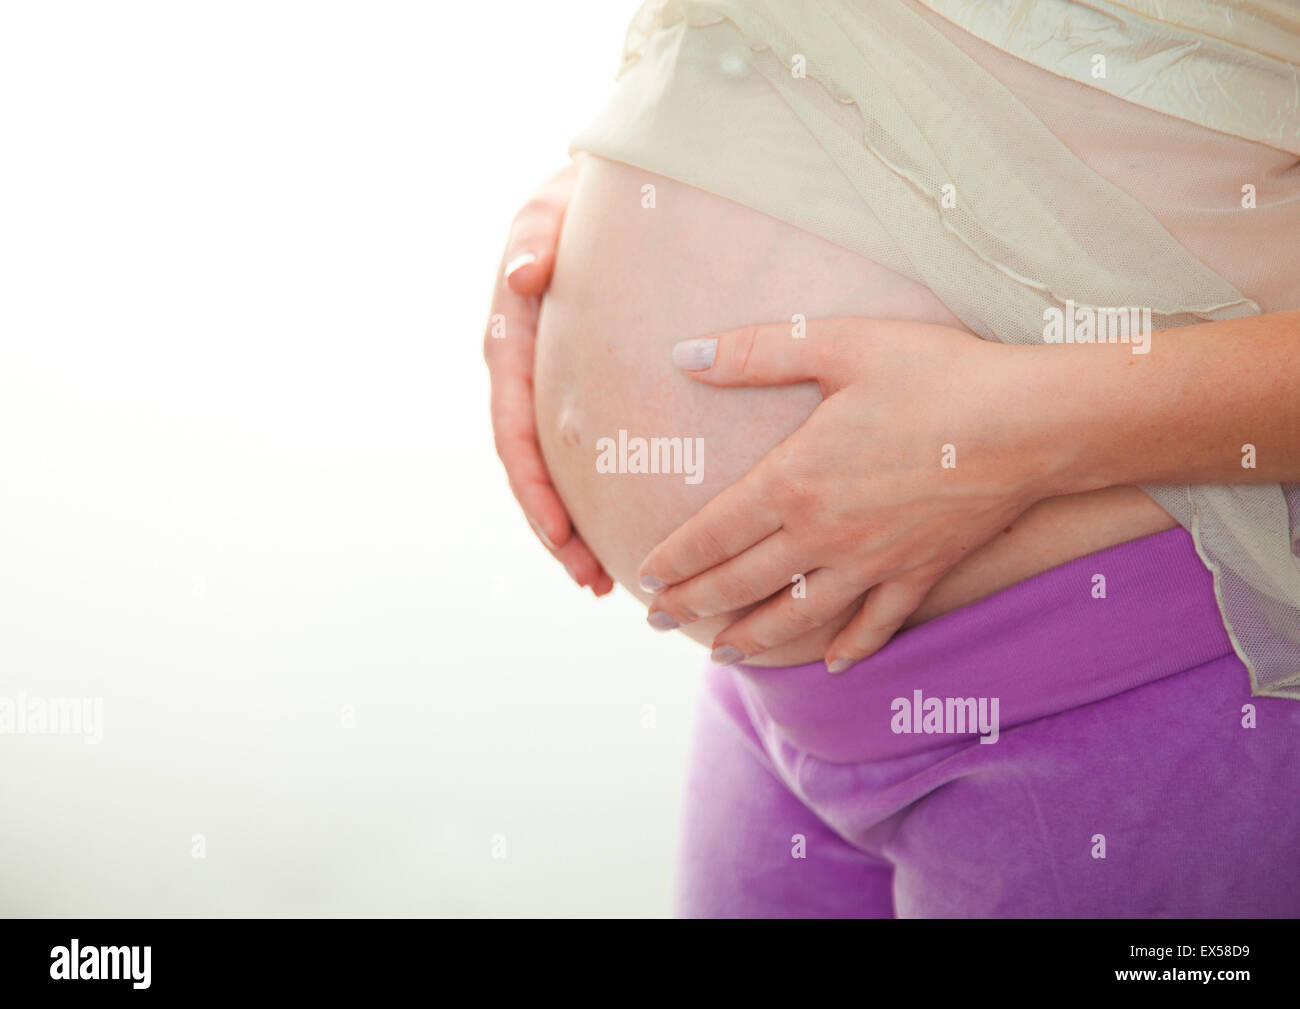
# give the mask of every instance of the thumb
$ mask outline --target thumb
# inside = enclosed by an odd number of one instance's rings
[[[571,164],[547,181],[517,214],[513,222],[504,257],[502,270],[506,286],[516,294],[523,296],[539,295],[545,292],[551,280],[563,221],[576,183],[577,165]]]
[[[833,324],[841,320],[820,320],[797,325],[778,323],[754,325],[677,343],[672,350],[672,361],[690,377],[703,383],[720,386],[767,386],[792,384],[809,381],[818,382],[825,397],[839,388],[847,379],[838,364],[840,346],[845,338],[843,327]]]

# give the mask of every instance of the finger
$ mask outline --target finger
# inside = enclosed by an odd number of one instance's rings
[[[552,550],[562,547],[568,540],[571,530],[569,516],[552,484],[540,449],[532,407],[531,377],[506,369],[493,375],[491,394],[491,413],[496,451],[506,471],[510,487],[530,523]]]
[[[808,574],[802,593],[797,592],[798,585],[782,591],[719,633],[713,641],[713,660],[721,664],[727,664],[757,655],[789,642],[833,620],[852,606],[862,593],[862,586],[832,570],[823,568]]]
[[[505,288],[499,288],[494,295],[488,329],[484,339],[484,355],[490,372],[491,388],[490,408],[496,451],[504,466],[512,492],[533,528],[553,552],[567,542],[571,527],[569,516],[553,487],[540,450],[533,407],[533,368],[538,306],[538,298],[521,296]]]
[[[552,229],[551,219],[539,220],[540,214],[530,214],[517,219],[516,230],[512,231],[502,272],[504,283],[512,292],[521,296],[534,296],[542,294],[548,287],[553,274],[561,211]]]
[[[655,596],[646,619],[656,629],[667,630],[707,617],[733,612],[767,598],[791,583],[793,577],[803,570],[796,561],[794,538],[785,530],[780,530],[735,557]]]
[[[522,297],[503,288],[494,297],[488,332],[485,336],[485,355],[491,376],[491,417],[497,453],[503,463],[512,492],[535,531],[550,551],[559,555],[571,541],[572,527],[569,515],[552,484],[539,445],[533,408],[532,374],[538,299]],[[612,591],[613,582],[585,545],[580,543],[562,558],[577,583],[590,586],[598,596]]]
[[[840,363],[849,323],[845,320],[815,320],[798,326],[782,323],[754,325],[680,342],[673,346],[672,361],[694,380],[718,386],[761,386],[784,385],[807,381],[819,382],[824,396],[841,387],[848,378]]]
[[[546,533],[541,523],[526,514],[530,525],[545,547],[563,564],[571,578],[581,587],[590,587],[596,596],[603,596],[612,591],[613,581],[594,554],[572,527],[561,503],[548,483],[547,488],[534,488],[535,493],[525,493],[523,498],[532,502],[543,500],[536,495],[549,491],[554,498],[554,504],[566,531],[563,543],[557,547]],[[546,508],[539,504],[533,503],[529,506],[540,512],[545,512]]]
[[[520,295],[539,295],[548,287],[552,276],[561,229],[576,177],[576,166],[570,165],[544,184],[515,217],[503,260],[503,278],[510,290]]]
[[[565,567],[571,577],[580,587],[590,587],[595,595],[602,596],[612,591],[613,581],[578,533],[574,532],[563,546],[553,552]]]
[[[533,362],[541,293],[549,283],[562,222],[576,179],[577,165],[569,165],[545,183],[515,218],[502,261],[503,282],[494,289],[488,328],[484,338],[484,355],[491,376],[491,413],[496,449],[506,471],[511,490],[540,540],[564,565],[578,585],[589,586],[598,597],[612,591],[613,582],[589,548],[573,530],[569,515],[553,486],[540,450],[533,410]]]
[[[522,417],[511,414],[507,405],[505,416],[494,422],[498,453],[506,469],[511,489],[532,528],[542,542],[564,565],[577,584],[591,588],[598,597],[612,592],[613,582],[599,561],[573,529],[569,515],[551,482],[539,449],[531,410]]]
[[[833,673],[843,672],[856,662],[874,653],[887,643],[925,598],[931,586],[930,581],[912,578],[889,581],[878,584],[869,591],[861,609],[829,645],[825,657],[829,671]]]
[[[761,460],[750,472],[721,492],[652,551],[643,563],[637,575],[645,591],[655,592],[685,580],[726,561],[774,533],[782,524],[772,504],[774,497],[769,491],[774,465],[769,456]]]

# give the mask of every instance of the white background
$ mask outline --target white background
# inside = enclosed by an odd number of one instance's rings
[[[601,602],[578,590],[535,540],[514,504],[492,449],[481,341],[496,266],[514,208],[565,159],[565,146],[609,93],[632,3],[163,2],[49,3],[0,6],[0,681],[0,696],[102,697],[105,741],[0,734],[0,915],[666,915],[692,706],[703,650],[645,628],[643,609],[621,591]],[[504,835],[506,858],[493,858],[493,835]]]

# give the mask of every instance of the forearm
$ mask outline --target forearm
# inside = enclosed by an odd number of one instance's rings
[[[1135,354],[1125,344],[1068,344],[1023,348],[1016,380],[1027,384],[1017,392],[1039,422],[1028,436],[1026,456],[1046,496],[1130,484],[1290,482],[1300,480],[1300,310],[1197,325],[1153,333],[1148,354]]]

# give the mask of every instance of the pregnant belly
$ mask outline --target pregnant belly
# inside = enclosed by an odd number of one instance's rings
[[[821,400],[814,384],[762,389],[714,389],[689,380],[670,363],[670,348],[680,339],[757,322],[854,315],[961,325],[927,288],[824,240],[727,200],[620,163],[584,155],[576,192],[566,218],[553,283],[543,305],[537,340],[535,401],[542,451],[555,484],[582,535],[614,578],[645,603],[650,599],[636,584],[636,570],[652,548],[795,429]],[[1169,516],[1136,488],[1112,489],[1040,502],[991,543],[974,552],[938,583],[909,623],[927,620],[1078,556],[1173,526]],[[763,666],[818,660],[831,637],[853,613],[849,609],[834,623],[748,661]],[[664,456],[665,472],[627,472],[637,439],[679,439],[684,450],[703,446],[702,455],[687,451]],[[743,611],[687,626],[683,631],[704,644]],[[646,185],[654,185],[653,207],[643,200]]]

